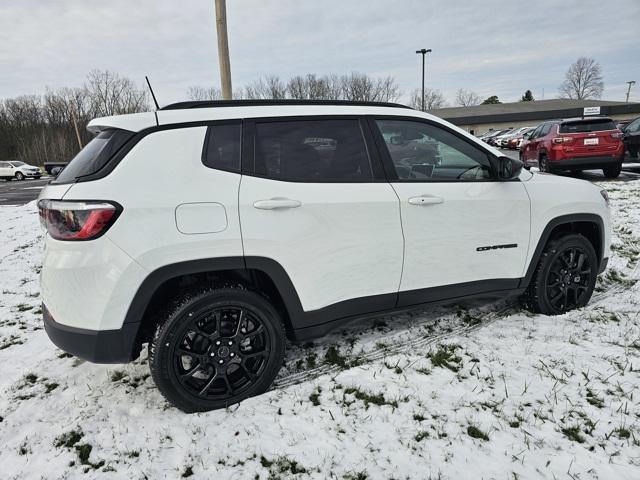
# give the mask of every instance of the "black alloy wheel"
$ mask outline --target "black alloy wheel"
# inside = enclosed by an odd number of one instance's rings
[[[549,242],[542,253],[536,269],[524,297],[525,303],[533,312],[551,315],[561,314],[571,310],[585,306],[590,299],[594,289],[598,271],[598,260],[594,247],[587,238],[579,234],[568,234]]]
[[[570,247],[558,253],[552,263],[545,283],[546,287],[546,294],[552,307],[558,312],[564,312],[585,304],[584,298],[588,291],[591,277],[594,266],[590,264],[588,253],[579,247]]]
[[[158,387],[168,400],[180,409],[188,412],[203,411],[226,407],[254,395],[264,392],[270,385],[282,364],[284,352],[284,330],[280,318],[271,305],[261,296],[253,292],[237,289],[220,289],[200,293],[189,299],[171,313],[165,323],[159,326],[151,347],[150,364],[152,373]]]

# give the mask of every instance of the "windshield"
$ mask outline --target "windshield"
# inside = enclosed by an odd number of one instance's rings
[[[583,133],[613,130],[617,129],[614,123],[611,119],[594,119],[590,120],[562,123],[559,127],[559,133]]]
[[[15,167],[20,167],[26,165],[26,163],[19,161],[11,161],[13,162],[8,162],[10,163]]]
[[[77,178],[93,174],[100,170],[107,162],[124,144],[134,133],[125,130],[115,129],[109,129],[101,132],[88,143],[71,161],[58,176],[54,183],[63,183],[74,182]]]

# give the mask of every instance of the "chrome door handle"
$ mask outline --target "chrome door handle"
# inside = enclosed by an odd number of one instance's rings
[[[412,205],[419,205],[417,206],[426,205],[432,205],[444,203],[444,199],[441,197],[426,195],[418,196],[409,198],[408,202]]]
[[[286,209],[299,207],[303,204],[299,201],[285,198],[270,198],[272,199],[261,200],[254,202],[253,206],[257,209],[266,210]]]

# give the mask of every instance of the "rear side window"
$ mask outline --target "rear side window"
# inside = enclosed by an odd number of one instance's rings
[[[372,180],[372,172],[366,147],[359,121],[355,119],[334,119],[330,120],[308,120],[256,123],[255,150],[255,174],[278,180],[300,182],[363,182]]]
[[[603,131],[611,130],[615,130],[616,127],[613,121],[609,119],[592,119],[594,120],[589,120],[574,122],[569,122],[561,123],[559,129],[559,133],[583,133]]]
[[[202,160],[204,165],[210,168],[239,173],[240,171],[241,145],[241,124],[239,123],[209,126],[203,152],[203,156]]]
[[[80,177],[90,175],[99,171],[108,161],[135,133],[126,130],[118,129],[109,129],[101,132],[88,143],[71,161],[62,171],[53,183],[64,183],[73,182]]]

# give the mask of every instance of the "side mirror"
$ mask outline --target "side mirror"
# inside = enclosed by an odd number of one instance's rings
[[[531,133],[530,132],[523,134],[523,139],[526,140],[527,140],[531,137]]]
[[[504,156],[498,158],[498,176],[500,180],[512,180],[518,178],[523,168],[524,164],[519,160]]]

